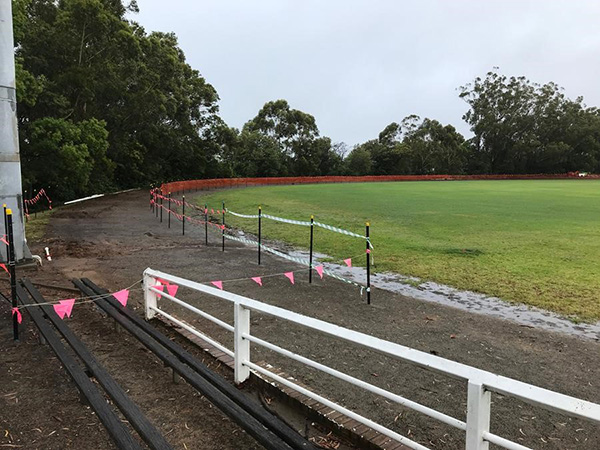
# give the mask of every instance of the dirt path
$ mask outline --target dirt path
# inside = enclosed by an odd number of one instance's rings
[[[295,287],[284,276],[268,278],[262,288],[251,281],[225,283],[225,289],[269,303],[457,361],[591,401],[600,402],[598,343],[526,327],[504,320],[475,315],[453,308],[421,301],[380,290],[373,292],[373,305],[367,307],[356,288],[328,278],[309,285],[305,274],[297,274]],[[221,253],[219,236],[210,236],[211,246],[205,248],[203,230],[187,227],[185,236],[181,236],[181,224],[174,221],[170,230],[149,213],[147,193],[138,191],[107,197],[56,210],[52,218],[44,244],[52,248],[54,261],[32,276],[36,279],[66,284],[68,278],[85,276],[109,289],[120,289],[140,280],[144,268],[149,267],[201,282],[242,278],[299,269],[293,264],[265,254],[263,266],[256,266],[255,250],[228,243],[226,251]],[[464,420],[466,409],[466,386],[462,383],[313,333],[255,314],[252,318],[252,332],[280,345]],[[465,439],[462,433],[369,394],[365,394],[318,372],[301,368],[291,362],[253,348],[253,359],[266,359],[332,399],[433,448],[461,448]],[[492,410],[492,431],[535,448],[600,448],[600,427],[547,412],[494,394]],[[179,417],[189,417],[196,430],[188,444],[203,438],[223,422],[222,416],[206,416],[207,407],[194,402],[195,408],[183,408],[181,399],[194,395],[186,386],[177,386],[167,395],[148,383],[131,387],[142,403],[171,401]],[[111,346],[116,357],[105,360],[119,370],[119,354],[127,351],[117,337],[94,335],[94,323],[103,319],[90,309],[80,313],[77,309],[71,323],[81,329],[91,328],[85,341],[96,348]],[[189,294],[185,298],[230,323],[233,316],[231,305]],[[232,337],[170,306],[164,307],[197,324],[228,345]],[[252,448],[253,441],[237,436],[213,448]],[[187,428],[181,423],[164,424],[163,430],[178,434],[178,440],[185,443]],[[148,378],[161,367],[149,363],[139,370]],[[132,301],[142,303],[141,291],[132,291]],[[0,424],[12,423],[0,410]],[[229,423],[232,436],[238,428]],[[33,248],[39,252],[42,245],[37,243]]]

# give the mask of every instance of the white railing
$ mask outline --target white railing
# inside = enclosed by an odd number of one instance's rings
[[[518,450],[528,448],[490,432],[491,392],[515,398],[551,411],[600,423],[600,405],[521,382],[423,352],[261,302],[148,268],[144,273],[145,315],[148,320],[159,314],[205,340],[234,358],[235,382],[240,383],[249,378],[251,370],[266,376],[307,396],[373,429],[414,449],[423,449],[427,448],[326,398],[292,382],[252,362],[250,358],[250,342],[258,345],[328,374],[466,432],[466,450],[487,450],[489,442],[505,448]],[[252,335],[250,331],[250,311],[259,312],[303,326],[370,349],[412,364],[462,380],[467,381],[467,416],[465,422],[420,404],[297,354]],[[158,280],[163,280],[231,302],[234,307],[234,327],[181,300],[155,288]],[[234,334],[234,352],[192,327],[157,307],[157,294],[197,314]]]

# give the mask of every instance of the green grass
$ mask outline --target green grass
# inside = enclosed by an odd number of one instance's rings
[[[26,236],[29,243],[34,243],[40,241],[44,237],[46,228],[50,219],[51,211],[52,210],[41,213],[38,213],[36,218],[34,214],[31,214],[29,219],[25,225],[26,232]]]
[[[482,181],[373,183],[261,187],[216,192],[197,200],[215,207],[224,199],[227,207],[237,212],[254,214],[261,203],[265,213],[308,221],[311,214],[319,221],[363,233],[365,221],[371,221],[371,232],[377,271],[391,271],[482,293],[555,311],[574,319],[587,321],[600,319],[600,180],[545,180],[541,181]],[[364,241],[315,228],[315,250],[340,258],[364,254]],[[309,229],[263,220],[265,238],[278,239],[307,248]],[[256,230],[256,221],[240,219],[227,215],[227,222],[252,232]]]

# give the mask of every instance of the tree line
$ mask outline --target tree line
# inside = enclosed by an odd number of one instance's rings
[[[586,106],[581,98],[569,99],[555,83],[537,84],[523,77],[507,77],[494,71],[459,88],[459,94],[469,108],[463,117],[474,135],[467,140],[451,125],[413,115],[385,126],[377,137],[352,148],[321,135],[313,115],[291,108],[285,99],[267,102],[240,130],[228,126],[219,116],[217,91],[198,71],[190,67],[173,33],[146,32],[140,25],[125,16],[139,11],[135,1],[109,0],[13,0],[20,142],[24,187],[45,187],[58,199],[68,199],[102,191],[142,186],[169,180],[220,177],[304,176],[329,175],[561,173],[569,171],[600,171],[600,111]]]

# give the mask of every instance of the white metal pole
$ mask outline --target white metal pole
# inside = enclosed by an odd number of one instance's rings
[[[234,380],[237,385],[245,381],[249,378],[250,374],[249,368],[243,363],[250,360],[250,341],[243,337],[244,334],[250,334],[250,310],[241,305],[240,303],[236,302],[234,306]]]
[[[489,432],[490,424],[491,392],[486,390],[482,384],[473,382],[470,379],[468,383],[467,406],[467,419],[466,442],[466,450],[489,450],[489,443],[483,439],[484,432]]]
[[[13,212],[13,220],[14,244],[16,260],[20,261],[26,258],[31,258],[25,239],[21,174],[16,107],[17,107],[12,16],[12,9],[11,0],[0,0],[0,205],[5,203]],[[0,246],[0,259],[6,260],[7,256],[4,246]],[[5,234],[4,229],[0,234]]]
[[[157,281],[156,278],[150,275],[145,271],[143,275],[144,302],[145,310],[145,316],[146,320],[151,320],[156,315],[155,308],[157,308],[157,297],[156,293],[152,290],[150,288],[156,285]]]

